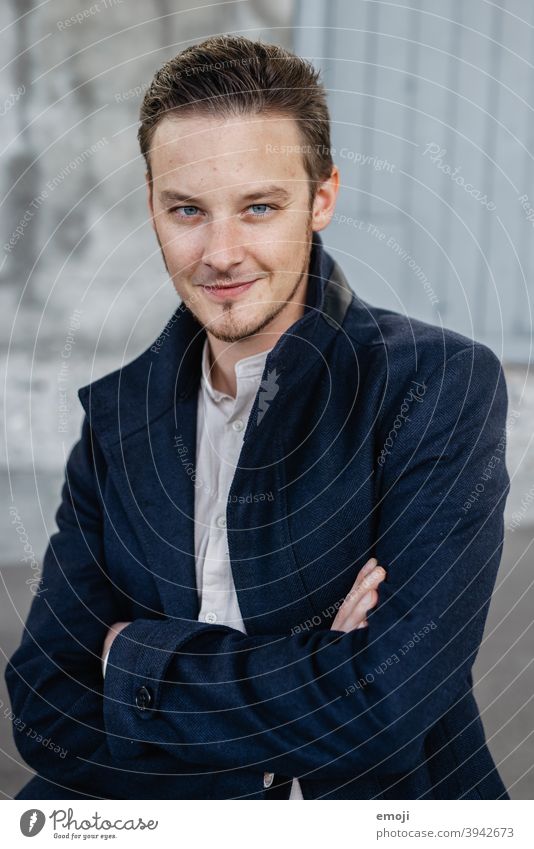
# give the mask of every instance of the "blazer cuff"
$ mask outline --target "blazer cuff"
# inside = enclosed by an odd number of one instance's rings
[[[204,623],[196,620],[154,620],[138,619],[129,624],[115,637],[106,657],[106,670],[103,693],[103,716],[109,749],[116,759],[128,759],[138,757],[146,748],[146,742],[151,742],[151,723],[146,721],[157,715],[160,688],[165,678],[167,668],[176,654],[189,640],[206,631],[233,632],[229,626]],[[158,734],[152,726],[153,742],[157,742]]]

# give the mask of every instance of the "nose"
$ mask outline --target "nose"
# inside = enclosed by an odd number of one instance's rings
[[[238,220],[231,216],[211,221],[205,228],[205,238],[203,258],[204,263],[215,271],[219,276],[228,275],[234,272],[243,260],[245,256],[245,246],[243,238],[243,231]]]

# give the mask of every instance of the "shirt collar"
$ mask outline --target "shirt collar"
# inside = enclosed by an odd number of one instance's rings
[[[252,378],[257,381],[263,373],[266,359],[272,348],[266,350],[241,359],[235,364],[234,370],[236,378],[237,389],[236,398],[241,394],[240,389],[243,380]],[[216,403],[224,398],[228,398],[234,400],[228,393],[222,392],[214,388],[211,380],[210,371],[209,348],[208,338],[206,337],[203,345],[201,367],[201,382],[203,388]]]

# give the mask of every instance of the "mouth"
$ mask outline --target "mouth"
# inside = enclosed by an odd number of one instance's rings
[[[201,286],[202,290],[211,298],[218,301],[239,296],[250,289],[252,285],[261,278],[252,278],[254,279],[234,283],[230,285],[221,285]]]

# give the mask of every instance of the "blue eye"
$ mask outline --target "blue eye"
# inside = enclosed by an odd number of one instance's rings
[[[258,217],[265,215],[270,208],[267,204],[254,204],[249,207],[249,208],[255,211]]]
[[[178,210],[182,213],[181,217],[192,217],[198,212],[198,208],[194,206],[185,206],[183,207],[179,207]]]

